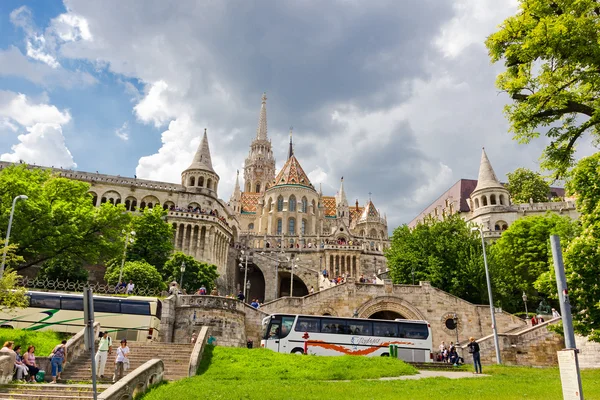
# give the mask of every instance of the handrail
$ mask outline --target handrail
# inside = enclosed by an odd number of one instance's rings
[[[119,380],[98,396],[97,400],[111,400],[132,399],[145,392],[151,387],[159,383],[163,380],[164,372],[164,364],[162,360],[158,359],[151,359]]]
[[[197,372],[199,364],[202,358],[203,352],[208,339],[208,327],[204,325],[201,329],[191,354],[189,363],[188,376],[195,376]]]

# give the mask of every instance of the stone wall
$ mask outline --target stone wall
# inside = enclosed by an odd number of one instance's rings
[[[246,336],[247,340],[253,340],[253,347],[260,347],[261,334],[262,328],[262,320],[269,315],[261,310],[256,309],[245,304],[245,328]]]
[[[580,351],[578,359],[579,359],[579,364],[582,369],[593,368],[600,368],[600,343],[596,342],[590,342],[587,338],[582,336],[576,335],[575,338],[576,342],[576,346]]]
[[[176,297],[175,316],[173,329],[172,342],[177,343],[186,343],[190,341],[193,331],[198,332],[204,326],[209,327],[210,335],[216,339],[216,344],[221,346],[238,347],[246,345],[245,321],[245,305],[236,299],[213,296],[180,295]]]
[[[499,345],[503,364],[508,365],[531,366],[556,366],[558,362],[556,352],[564,348],[564,341],[563,337],[549,330],[548,326],[556,323],[561,320],[558,318],[543,323],[516,333],[501,333],[498,335],[499,339]],[[476,341],[480,347],[482,364],[496,364],[496,354],[493,335],[489,335]],[[472,356],[468,353],[466,345],[462,346],[465,362],[472,363]]]

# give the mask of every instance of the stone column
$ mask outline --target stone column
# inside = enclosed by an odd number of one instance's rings
[[[202,244],[201,240],[202,232],[202,226],[199,226],[198,229],[198,234],[196,240],[196,251],[194,256],[197,260],[201,260],[202,258],[202,254],[201,256],[202,250]]]
[[[174,249],[178,250],[178,243],[179,231],[179,227],[180,225],[175,223],[174,241]]]

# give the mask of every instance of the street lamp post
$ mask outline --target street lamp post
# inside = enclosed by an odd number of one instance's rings
[[[293,264],[301,259],[297,258],[295,260],[293,259],[290,260],[291,266],[291,273],[290,292],[290,297],[293,297],[293,286],[294,270],[295,265]]]
[[[243,292],[245,301],[246,301],[247,289],[248,284],[247,286],[248,280],[247,282],[248,262],[248,256],[242,249],[241,253],[244,257],[245,255],[245,266],[242,266],[242,264],[239,264],[240,268],[244,268],[244,273]]]
[[[456,333],[456,340],[455,344],[457,348],[458,346],[459,339],[458,326],[458,316],[456,312],[453,315],[454,324]]]
[[[6,258],[9,242],[10,235],[15,208],[17,200],[25,200],[29,197],[25,195],[18,195],[13,199],[12,204],[11,210],[9,218],[9,222],[6,237],[2,260],[0,267],[0,278],[2,278],[4,273]]]
[[[129,242],[133,243],[133,238],[130,239],[130,235],[136,236],[135,235],[135,231],[129,231],[131,232],[127,232],[127,234],[125,242],[124,249],[121,266],[120,270],[119,281],[118,281],[120,286],[122,283],[122,281],[124,265],[126,257],[127,249]]]
[[[185,261],[183,261],[180,268],[181,275],[180,282],[180,289],[183,293],[183,277],[186,267]]]
[[[528,317],[528,312],[527,303],[527,299],[528,299],[526,294],[524,290],[523,292],[522,299],[523,299],[525,307],[526,316],[525,317],[527,323]]]
[[[492,323],[492,325],[496,355],[497,364],[502,364],[496,323],[495,317],[495,313],[492,294],[490,277],[488,267],[483,231],[481,227],[473,227],[470,231],[479,231],[481,238],[483,254],[487,285]]]

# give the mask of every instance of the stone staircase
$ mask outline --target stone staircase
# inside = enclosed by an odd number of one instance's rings
[[[68,400],[93,399],[92,389],[92,385],[68,384],[11,384],[0,386],[0,400],[18,399],[37,400]],[[97,392],[100,393],[106,389],[109,385],[98,384],[97,387]]]
[[[190,357],[193,348],[193,344],[182,344],[155,342],[127,342],[131,352],[129,357],[130,361],[130,366],[129,370],[125,371],[125,375],[153,358],[158,358],[163,361],[165,368],[164,380],[177,380],[188,376],[188,372]],[[61,375],[62,381],[70,381],[75,383],[91,381],[91,364],[89,352],[86,352],[74,362],[66,366],[65,370]],[[106,364],[104,379],[98,378],[98,383],[111,383],[114,370],[114,362],[116,354],[116,346],[113,346],[113,351],[108,357]]]

